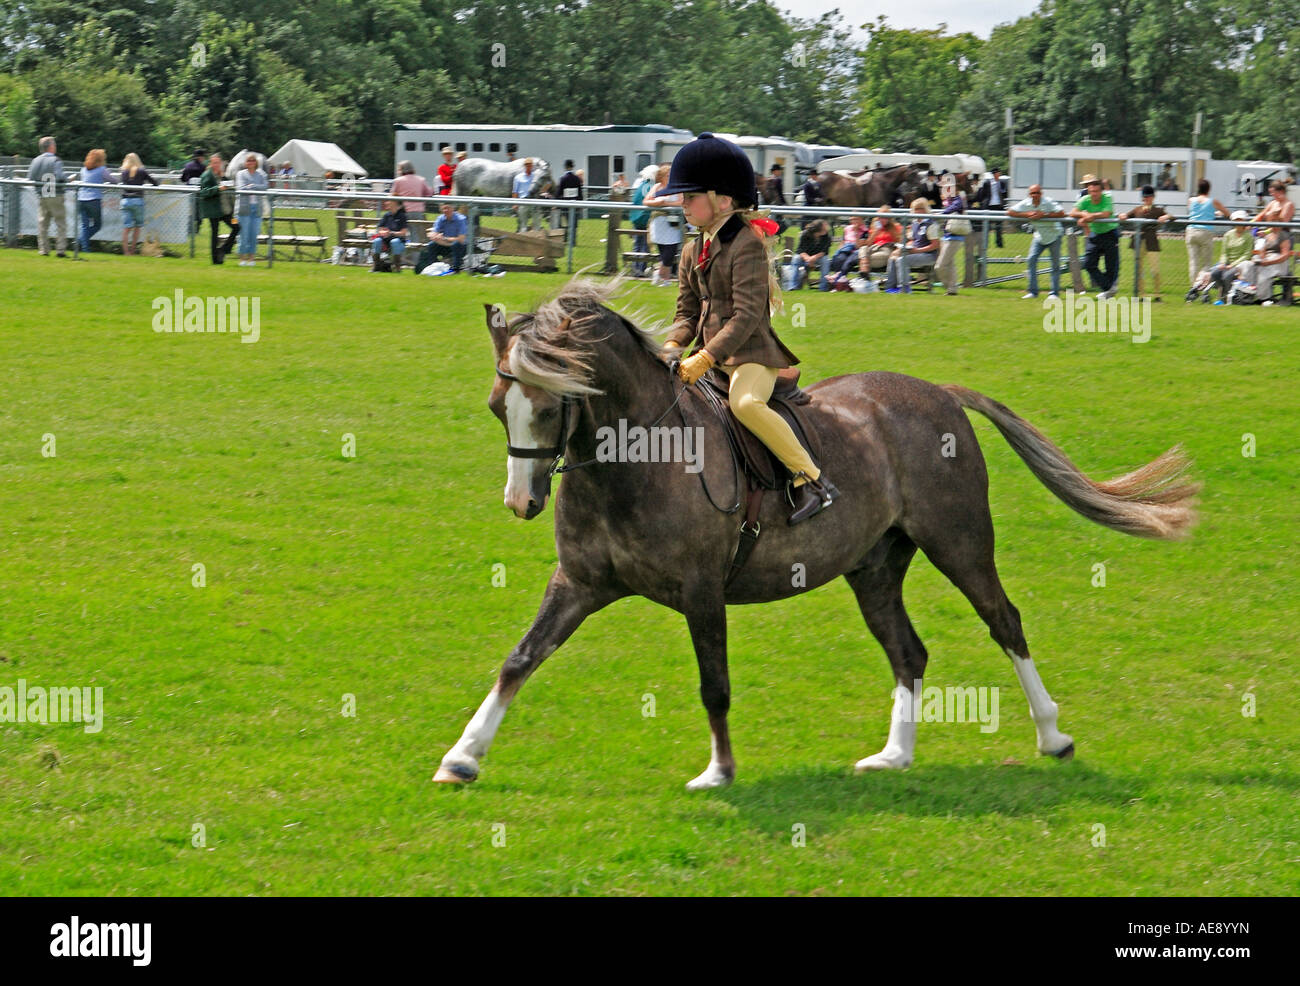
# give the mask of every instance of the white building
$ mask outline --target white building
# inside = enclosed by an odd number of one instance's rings
[[[1142,186],[1151,184],[1156,190],[1156,204],[1182,214],[1201,177],[1211,180],[1211,194],[1229,208],[1255,209],[1267,194],[1268,181],[1296,176],[1294,164],[1258,161],[1215,161],[1208,150],[1196,150],[1186,147],[1132,147],[1101,145],[1014,145],[1011,151],[1011,200],[1024,198],[1030,184],[1041,184],[1045,194],[1063,203],[1077,201],[1081,196],[1080,181],[1085,174],[1093,174],[1112,183],[1112,197],[1117,207],[1128,209],[1140,203]]]

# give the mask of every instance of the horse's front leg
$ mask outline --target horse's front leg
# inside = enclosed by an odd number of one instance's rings
[[[708,716],[712,740],[710,761],[705,771],[686,784],[688,791],[727,786],[734,780],[735,764],[730,744],[727,720],[730,698],[726,643],[727,625],[725,604],[720,595],[716,601],[704,606],[694,602],[685,612],[699,667],[701,697]]]
[[[433,781],[445,783],[464,783],[473,781],[478,777],[480,759],[485,756],[510,703],[524,682],[577,628],[587,616],[609,604],[623,594],[612,590],[598,590],[571,582],[558,565],[551,578],[537,616],[529,630],[505,661],[497,681],[465,729],[460,739],[444,757]]]

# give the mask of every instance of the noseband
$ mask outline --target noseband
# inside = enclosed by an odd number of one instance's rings
[[[564,472],[567,468],[559,466],[568,442],[571,411],[571,407],[577,403],[576,398],[564,394],[561,404],[561,422],[556,442],[553,446],[534,448],[523,448],[514,446],[507,442],[507,454],[512,457],[530,459],[553,459],[552,463],[548,471],[548,478],[558,472]],[[513,382],[522,382],[518,377],[497,367],[496,373],[500,378]]]

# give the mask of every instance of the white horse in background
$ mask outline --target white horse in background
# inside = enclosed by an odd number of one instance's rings
[[[458,164],[454,172],[452,194],[459,196],[482,196],[507,198],[511,196],[515,176],[524,170],[524,160],[503,162],[482,158],[467,158]],[[549,164],[540,158],[532,158],[534,182],[530,197],[553,196],[554,181]]]

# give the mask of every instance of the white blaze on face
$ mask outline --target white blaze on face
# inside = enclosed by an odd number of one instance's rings
[[[511,382],[505,396],[505,411],[509,445],[521,448],[539,448],[533,428],[535,411],[531,400],[523,393],[521,385],[517,382]],[[504,501],[506,506],[521,516],[527,509],[529,500],[529,484],[532,472],[538,460],[507,457],[507,483],[505,488]]]

